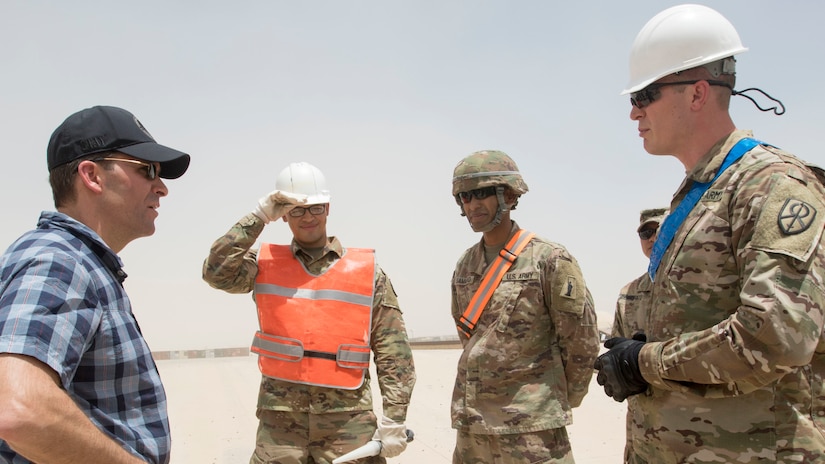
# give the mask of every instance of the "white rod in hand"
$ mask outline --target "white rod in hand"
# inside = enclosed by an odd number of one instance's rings
[[[376,440],[372,440],[364,445],[352,451],[333,460],[331,464],[338,464],[352,461],[366,457],[376,456],[380,453],[382,445],[380,441]]]

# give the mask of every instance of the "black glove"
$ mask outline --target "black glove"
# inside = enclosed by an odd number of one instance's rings
[[[594,364],[594,368],[598,370],[597,379],[598,384],[604,387],[605,393],[619,403],[629,397],[646,391],[648,384],[641,375],[638,360],[639,353],[646,339],[644,334],[636,334],[632,340],[620,337],[610,338],[603,345],[610,350],[598,357]]]

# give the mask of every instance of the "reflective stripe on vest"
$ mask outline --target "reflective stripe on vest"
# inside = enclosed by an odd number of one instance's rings
[[[519,229],[500,252],[497,258],[487,269],[481,283],[457,324],[457,328],[468,337],[471,336],[480,317],[489,300],[503,277],[521,252],[534,236],[534,233]]]
[[[362,385],[368,368],[371,353],[369,342],[374,285],[375,263],[373,250],[348,248],[342,257],[320,275],[311,275],[299,260],[293,257],[290,246],[263,244],[258,254],[258,272],[255,289],[260,329],[254,337],[251,350],[259,355],[258,364],[263,375],[290,382],[334,388],[357,389]]]

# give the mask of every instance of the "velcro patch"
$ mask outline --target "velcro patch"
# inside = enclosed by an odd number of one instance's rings
[[[472,284],[475,280],[474,276],[470,275],[465,275],[467,276],[455,276],[454,279],[453,283],[457,285],[465,285]]]
[[[786,235],[792,235],[801,233],[808,229],[814,221],[817,215],[817,211],[815,207],[803,201],[792,198],[785,201],[785,203],[780,211],[777,219],[780,231]]]
[[[787,255],[805,262],[817,248],[822,234],[825,220],[825,214],[818,214],[823,208],[823,200],[806,186],[793,178],[779,177],[772,186],[756,224],[751,246],[763,250]]]
[[[584,307],[584,303],[586,291],[580,269],[577,264],[566,259],[561,258],[556,260],[556,267],[553,273],[552,281],[553,281],[552,309],[558,311],[577,314],[582,314]]]
[[[709,190],[705,192],[702,198],[702,201],[707,202],[718,202],[723,198],[724,190]]]
[[[534,271],[519,271],[509,272],[504,275],[502,279],[504,281],[515,281],[534,280],[538,280],[539,276],[538,271],[532,270]]]
[[[576,297],[578,284],[575,276],[568,275],[566,279],[566,284],[561,288],[561,292],[560,296],[567,298],[573,299]]]

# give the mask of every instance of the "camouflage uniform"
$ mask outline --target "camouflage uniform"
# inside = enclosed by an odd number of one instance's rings
[[[627,284],[621,290],[617,302],[615,311],[611,337],[622,337],[629,338],[639,333],[644,333],[644,327],[648,311],[650,293],[652,289],[652,284],[647,272]]]
[[[334,389],[293,383],[263,377],[258,398],[258,416],[260,420],[256,454],[250,462],[283,462],[264,460],[269,452],[269,459],[275,459],[272,448],[293,447],[289,462],[325,463],[364,444],[371,439],[376,426],[368,371],[363,385],[357,390]],[[404,422],[415,379],[414,365],[403,319],[396,294],[388,277],[379,269],[375,276],[375,290],[370,341],[383,398],[383,414],[396,422]],[[248,293],[253,290],[257,273],[257,251],[250,250],[263,230],[265,224],[253,214],[248,214],[212,245],[211,251],[203,266],[203,279],[213,287],[231,293]],[[323,272],[343,254],[344,249],[337,238],[331,236],[319,259],[314,258],[293,241],[291,250],[310,272],[317,275]],[[376,457],[362,462],[383,463],[385,458]]]
[[[655,275],[651,296],[651,309],[644,326],[648,341],[638,355],[642,376],[651,384],[647,392],[636,397],[637,406],[633,408],[631,438],[634,452],[630,463],[800,463],[825,462],[825,337],[823,333],[825,258],[821,243],[825,216],[825,189],[815,173],[798,159],[778,149],[759,145],[726,170],[710,187],[677,232]],[[716,144],[689,174],[672,201],[674,209],[694,182],[710,182],[731,147],[750,131],[736,131]]]
[[[650,293],[652,289],[652,283],[648,274],[645,273],[624,286],[621,290],[617,301],[611,337],[618,337],[631,338],[637,334],[643,334],[650,303]],[[626,421],[626,442],[624,451],[625,461],[628,462],[633,453],[631,436],[634,425],[632,419],[633,415],[631,411],[638,407],[637,402],[638,396],[631,396],[626,399],[627,408]]]
[[[635,335],[644,333],[644,328],[650,305],[650,293],[652,289],[652,283],[646,271],[645,273],[627,284],[621,290],[617,302],[615,311],[611,337],[618,337],[631,338]],[[666,208],[644,209],[640,214],[640,220],[637,232],[641,231],[646,224],[653,222],[661,225],[664,215],[668,212]],[[632,426],[631,413],[628,412],[626,422],[626,434],[627,442],[625,448],[625,461],[633,453],[630,430]],[[627,400],[627,407],[629,411],[636,407],[636,396],[629,396]]]
[[[459,331],[464,350],[459,361],[451,409],[452,427],[479,446],[497,444],[500,450],[486,450],[498,462],[573,462],[565,427],[572,422],[571,408],[579,406],[588,389],[599,348],[595,310],[577,262],[562,245],[534,237],[518,257],[498,286],[479,320],[474,333],[469,339]],[[452,280],[452,315],[457,322],[479,286],[488,263],[483,241],[466,250],[458,261]],[[457,449],[453,462],[476,463],[486,462],[473,454],[473,449]],[[532,454],[534,445],[540,454],[551,446],[552,461],[537,461],[547,457]],[[510,237],[520,229],[513,221]]]
[[[614,315],[614,321],[611,336],[629,338],[638,333],[644,333],[644,323],[647,312],[642,306],[649,301],[649,294],[651,290],[651,283],[647,273],[645,273],[624,286],[621,290],[618,298]],[[646,224],[653,223],[660,224],[667,213],[667,208],[644,209],[640,214],[640,219],[637,232],[641,231]]]

